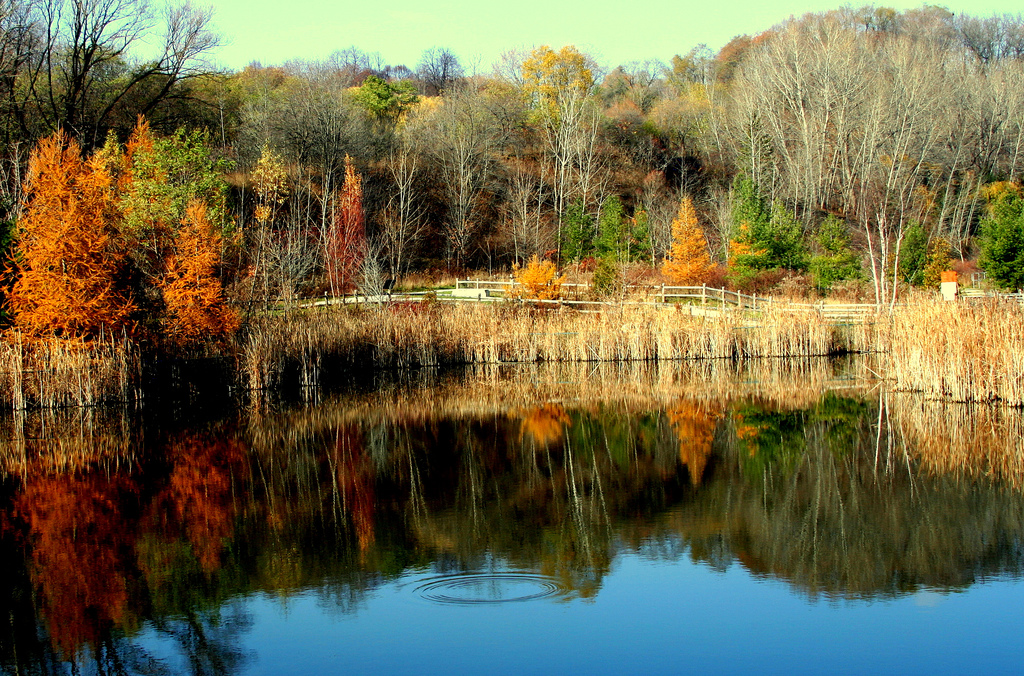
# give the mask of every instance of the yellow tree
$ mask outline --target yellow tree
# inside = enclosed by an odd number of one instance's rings
[[[180,346],[188,346],[211,338],[220,339],[231,334],[239,325],[238,317],[225,303],[220,282],[216,275],[220,246],[220,235],[208,220],[206,204],[194,199],[187,205],[185,216],[175,236],[172,253],[168,256],[164,273],[159,282],[166,310],[162,323],[163,332],[172,342]]]
[[[103,156],[83,161],[79,145],[61,131],[39,142],[32,156],[26,188],[27,198],[24,213],[19,222],[18,260],[20,272],[9,299],[17,327],[31,335],[53,335],[75,338],[97,336],[104,327],[108,331],[126,328],[135,306],[120,282],[123,258],[116,245],[116,203],[113,181]]]
[[[558,300],[561,296],[561,288],[565,281],[565,275],[556,278],[556,268],[553,262],[546,260],[541,262],[535,254],[525,268],[515,268],[514,273],[515,281],[522,287],[513,291],[526,298],[541,300]]]
[[[546,45],[534,50],[522,64],[523,89],[534,110],[534,116],[545,141],[550,169],[552,192],[552,202],[557,217],[561,218],[572,203],[578,199],[586,203],[595,191],[598,164],[596,153],[600,114],[590,97],[595,83],[593,60],[572,46],[566,46],[556,52]],[[561,240],[561,224],[556,235]]]
[[[684,197],[680,205],[679,213],[672,223],[672,241],[668,256],[663,263],[662,270],[665,276],[673,283],[685,285],[694,285],[706,282],[710,274],[712,267],[704,232],[699,223],[691,197]]]

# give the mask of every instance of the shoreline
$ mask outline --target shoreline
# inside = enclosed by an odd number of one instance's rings
[[[83,343],[54,340],[26,343],[9,334],[0,344],[0,406],[8,410],[128,403],[160,398],[168,390],[198,397],[227,394],[253,403],[327,386],[373,372],[440,366],[550,362],[630,362],[825,357],[862,353],[879,353],[877,376],[898,391],[913,391],[944,400],[1024,406],[1024,312],[1012,304],[959,305],[934,302],[905,306],[866,317],[862,323],[833,323],[818,315],[768,309],[711,317],[687,314],[685,306],[612,308],[599,314],[505,303],[450,305],[437,302],[315,308],[256,318],[222,353],[188,357],[145,354],[128,338]]]

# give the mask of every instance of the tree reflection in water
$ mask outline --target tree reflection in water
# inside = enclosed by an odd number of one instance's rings
[[[835,598],[885,598],[927,587],[960,588],[985,575],[1022,573],[1022,417],[1019,412],[937,406],[904,396],[860,390],[838,393],[834,366],[774,363],[757,372],[603,367],[593,369],[466,373],[427,387],[402,382],[312,406],[253,412],[196,429],[161,429],[120,423],[115,432],[80,424],[55,444],[52,435],[15,434],[0,451],[7,472],[2,542],[5,578],[12,581],[0,604],[13,621],[0,635],[0,665],[10,672],[170,673],[227,674],[239,672],[250,658],[240,646],[250,624],[242,598],[258,591],[286,597],[311,589],[339,612],[356,612],[369,591],[414,569],[450,573],[504,569],[531,571],[554,581],[572,598],[596,598],[618,552],[629,549],[657,559],[691,558],[722,570],[738,563],[755,575],[783,579],[805,594]],[[147,653],[143,635],[176,645],[176,663]]]

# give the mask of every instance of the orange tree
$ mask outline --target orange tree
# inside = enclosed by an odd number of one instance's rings
[[[16,248],[17,276],[9,301],[16,326],[30,336],[52,335],[71,338],[92,337],[104,330],[113,331],[130,328],[135,305],[123,282],[125,260],[118,243],[115,192],[112,176],[99,157],[83,160],[78,143],[61,132],[40,141],[32,155],[26,189],[27,197],[23,215],[18,224],[18,243]]]
[[[224,337],[237,327],[237,320],[224,303],[219,272],[223,232],[228,229],[224,201],[223,163],[212,159],[202,136],[180,133],[170,138],[155,138],[141,119],[124,150],[112,141],[85,160],[76,142],[60,133],[41,141],[34,152],[26,189],[28,196],[18,230],[16,281],[10,299],[16,327],[30,335],[91,338],[104,330],[128,329],[134,335],[181,348]]]
[[[672,223],[672,241],[668,256],[663,263],[662,270],[666,277],[673,283],[687,285],[694,285],[706,282],[711,271],[712,264],[703,230],[699,224],[691,197],[684,197],[680,205],[679,213]]]
[[[333,294],[345,292],[356,280],[367,252],[365,229],[365,216],[362,201],[362,181],[350,157],[345,157],[345,178],[335,215],[326,237],[326,264],[331,289]]]
[[[187,346],[202,342],[205,337],[220,337],[232,334],[239,324],[237,315],[225,304],[221,285],[216,273],[220,252],[220,235],[207,218],[207,206],[200,201],[194,200],[187,205],[185,216],[173,239],[158,286],[162,293],[165,309],[161,322],[162,333],[176,346]]]
[[[514,273],[515,281],[522,287],[514,292],[524,297],[539,300],[558,300],[561,296],[561,287],[565,280],[564,276],[556,277],[556,269],[554,263],[548,260],[541,262],[535,254],[525,268],[515,268]]]

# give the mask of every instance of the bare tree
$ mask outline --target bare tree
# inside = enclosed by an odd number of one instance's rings
[[[136,53],[157,22],[157,17],[145,0],[45,0],[38,8],[37,24],[43,41],[42,49],[27,78],[33,109],[47,129],[63,128],[78,136],[86,147],[102,144],[117,114],[127,105],[131,110],[119,121],[133,125],[135,115],[147,115],[169,96],[180,82],[209,72],[204,57],[220,40],[211,29],[212,12],[187,3],[164,10],[164,34],[155,58],[143,61]]]
[[[520,157],[511,157],[506,162],[506,195],[502,210],[502,223],[512,246],[515,263],[523,264],[533,255],[541,256],[548,251],[555,248],[554,237],[550,227],[550,220],[545,213],[546,188],[547,180],[545,163]]]
[[[457,56],[447,48],[433,47],[424,51],[416,70],[416,74],[420,81],[422,88],[422,93],[428,96],[436,96],[449,91],[466,76]]]
[[[454,259],[457,265],[462,265],[469,251],[470,242],[482,224],[479,217],[484,195],[490,181],[495,159],[496,142],[498,138],[496,124],[476,91],[466,89],[446,98],[444,102],[429,118],[430,132],[433,142],[433,153],[439,169],[448,212],[443,225],[448,249],[449,260]]]
[[[391,276],[398,277],[406,271],[427,228],[420,186],[423,163],[421,156],[420,125],[411,120],[400,129],[384,163],[385,169],[391,181],[391,188],[384,207],[378,214],[377,219],[380,227],[379,242],[380,256],[384,261]]]

